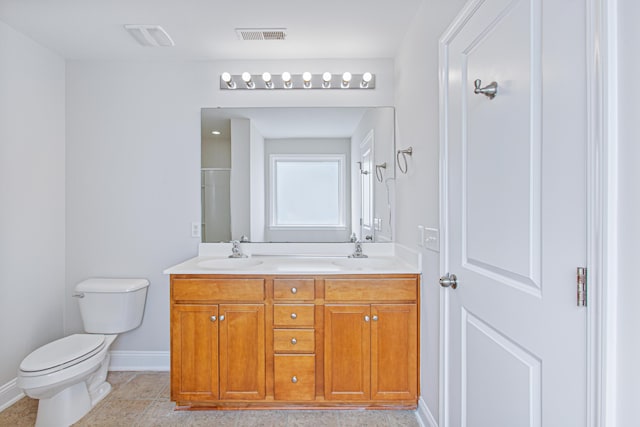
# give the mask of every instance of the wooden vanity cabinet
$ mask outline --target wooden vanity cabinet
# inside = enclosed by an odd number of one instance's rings
[[[418,326],[417,311],[418,284],[416,279],[391,279],[325,279],[325,316],[324,392],[326,400],[355,401],[410,401],[418,398]]]
[[[264,279],[172,279],[171,324],[171,399],[177,402],[211,402],[221,400],[260,400],[265,398],[265,324]],[[215,304],[217,300],[229,302]],[[243,302],[233,302],[238,298]]]
[[[228,408],[325,408],[329,407],[390,408],[416,408],[418,396],[418,320],[419,276],[414,274],[397,275],[299,276],[171,275],[171,399],[180,406]]]

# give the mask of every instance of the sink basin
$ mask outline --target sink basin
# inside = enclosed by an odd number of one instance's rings
[[[395,259],[381,258],[347,258],[334,261],[333,260],[333,264],[346,269],[359,270],[367,270],[365,269],[378,270],[388,268],[396,265]]]
[[[263,263],[263,261],[250,258],[220,258],[218,259],[211,259],[202,261],[198,263],[198,267],[207,269],[218,270],[235,270],[249,268],[257,266]]]

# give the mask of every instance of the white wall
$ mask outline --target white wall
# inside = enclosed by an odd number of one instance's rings
[[[63,335],[63,305],[65,289],[65,99],[65,63],[60,57],[0,22],[0,296],[0,388],[16,377],[18,367],[22,359],[37,347]]]
[[[405,175],[396,169],[396,239],[399,243],[412,248],[416,248],[418,225],[439,228],[439,182],[438,83],[438,39],[464,4],[465,0],[451,0],[438,3],[438,13],[433,13],[432,6],[424,2],[407,32],[395,60],[396,89],[395,94],[396,118],[396,149],[403,149],[413,146],[413,156],[408,157],[408,171]],[[432,415],[438,419],[438,374],[439,288],[438,284],[439,270],[439,254],[425,249],[423,256],[423,270],[421,318],[421,367],[421,394]]]
[[[200,221],[200,109],[204,107],[305,106],[370,106],[393,105],[393,60],[288,60],[283,61],[209,62],[137,62],[69,61],[67,65],[67,284],[66,332],[82,330],[78,308],[69,296],[75,283],[91,276],[131,276],[148,278],[151,282],[143,325],[137,330],[119,337],[113,349],[125,351],[169,351],[169,277],[162,275],[162,269],[196,255],[199,239],[191,237],[191,222]],[[376,75],[376,90],[365,91],[219,91],[219,74],[224,70],[237,74],[245,70],[254,73],[265,71],[278,72],[286,69],[295,74],[309,69],[312,73],[372,70]]]
[[[640,85],[637,80],[640,73],[640,57],[638,53],[638,42],[640,38],[640,3],[636,1],[618,1],[619,36],[619,82],[619,138],[618,179],[619,191],[618,204],[619,256],[618,277],[618,348],[618,367],[617,414],[619,427],[638,425],[638,407],[640,392],[640,341],[638,329],[640,325],[640,311],[637,307],[640,300],[640,288],[637,271],[640,258],[640,171],[638,165],[640,161],[640,130],[639,115]]]

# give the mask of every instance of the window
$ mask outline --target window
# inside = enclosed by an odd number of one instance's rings
[[[345,228],[346,209],[345,204],[345,155],[324,155],[302,154],[291,155],[273,154],[270,158],[270,180],[269,184],[270,216],[270,228],[329,228],[334,229]]]

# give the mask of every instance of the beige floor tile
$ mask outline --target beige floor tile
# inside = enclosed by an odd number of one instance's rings
[[[132,400],[138,399],[142,400],[155,399],[169,382],[169,376],[164,373],[138,373],[126,383],[126,387],[119,387],[114,389],[111,394],[111,399]]]
[[[289,412],[288,423],[288,427],[311,427],[322,426],[331,427],[339,425],[339,411],[327,410],[320,410],[314,411],[308,410],[310,411],[293,411]]]
[[[27,397],[24,397],[0,413],[0,426],[25,427],[29,427],[35,425],[36,416],[37,412],[38,400]]]
[[[107,427],[132,426],[137,425],[154,402],[151,400],[128,400],[110,399],[102,405],[97,406],[78,422],[73,426],[80,427]]]
[[[388,411],[388,415],[391,427],[419,427],[419,424],[416,415],[415,411],[405,410],[400,411]]]
[[[255,411],[246,410],[244,411],[238,411],[236,421],[236,427],[253,427],[257,426],[266,427],[276,427],[287,426],[288,415],[286,411],[276,411],[278,410],[271,411],[267,410]]]
[[[236,426],[236,417],[237,413],[234,411],[175,411],[175,404],[167,400],[156,400],[139,424],[142,427],[160,427],[204,426],[231,427]]]
[[[354,410],[352,411],[345,411],[340,413],[340,426],[345,427],[387,427],[390,423],[387,412],[386,410]]]

